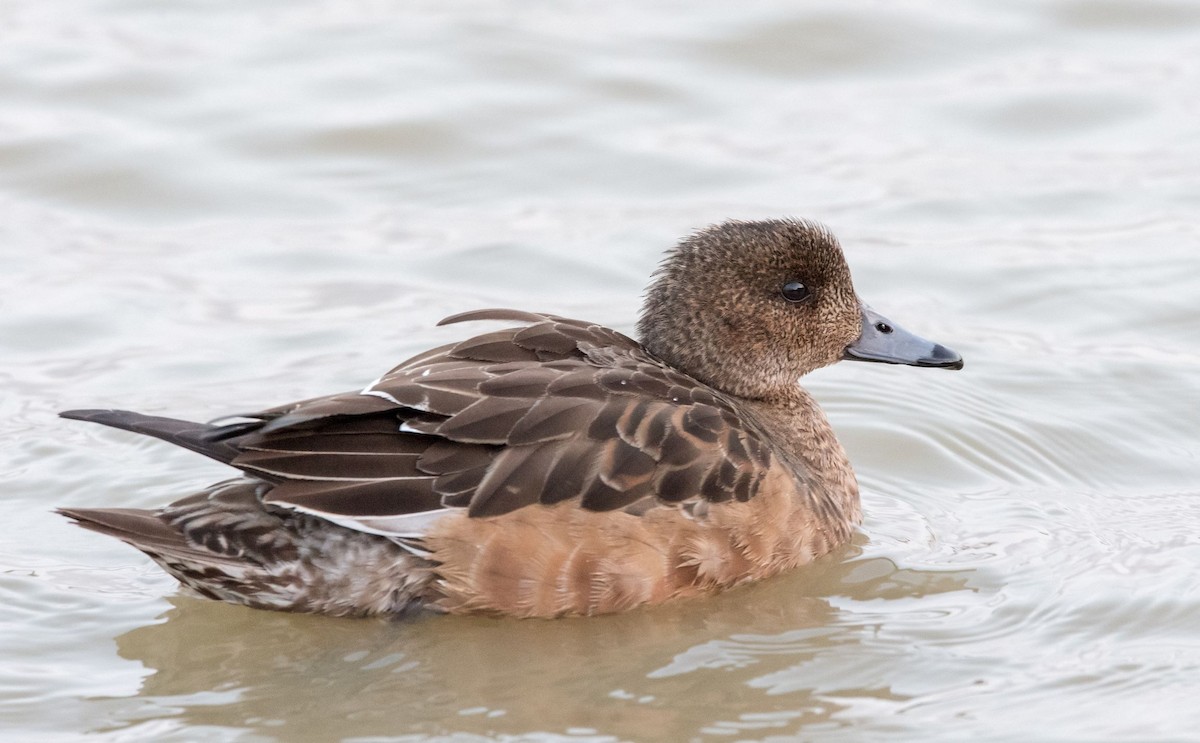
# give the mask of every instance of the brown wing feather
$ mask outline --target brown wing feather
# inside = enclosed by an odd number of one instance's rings
[[[715,502],[751,499],[772,460],[771,450],[754,425],[738,415],[730,402],[714,391],[649,356],[635,341],[605,327],[553,316],[506,310],[486,310],[450,317],[444,323],[496,318],[528,324],[494,331],[408,359],[363,391],[307,401],[259,413],[265,425],[234,440],[240,452],[232,464],[276,484],[267,501],[345,517],[399,515],[441,508],[468,508],[472,517],[494,516],[533,504],[578,499],[584,509],[603,511],[626,508],[651,498],[667,504],[699,499]]]
[[[382,480],[330,481],[292,480],[276,486],[267,495],[264,501],[269,504],[300,507],[307,512],[346,516],[386,516],[434,510],[442,507],[442,496],[431,489],[428,479],[416,480]]]

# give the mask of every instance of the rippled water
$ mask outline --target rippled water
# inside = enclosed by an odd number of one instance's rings
[[[630,3],[160,2],[113,0],[72,4],[0,1],[0,520],[0,726],[5,740],[438,740],[1197,741],[1200,722],[1200,270],[1200,2]],[[961,374],[843,364],[809,378],[852,456],[863,484],[866,521],[852,546],[808,569],[718,597],[614,617],[550,622],[447,618],[398,623],[281,615],[189,599],[133,549],[67,525],[53,505],[153,507],[226,475],[221,467],[166,445],[55,418],[58,409],[106,405],[201,419],[359,386],[407,355],[448,337],[437,318],[477,306],[518,306],[585,317],[630,330],[644,281],[661,251],[683,232],[724,217],[817,217],[841,234],[862,296],[902,324],[964,353]]]

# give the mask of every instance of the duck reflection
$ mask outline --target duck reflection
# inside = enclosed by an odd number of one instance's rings
[[[459,617],[415,618],[403,621],[353,620],[260,611],[178,596],[161,623],[137,628],[117,638],[118,654],[152,669],[138,695],[158,701],[162,715],[190,725],[214,726],[289,740],[331,740],[358,737],[464,734],[505,735],[549,732],[585,739],[686,739],[706,731],[732,733],[751,727],[794,727],[830,717],[839,707],[824,696],[838,682],[824,673],[805,680],[806,663],[848,652],[871,633],[867,623],[839,605],[860,601],[901,599],[968,589],[971,574],[898,569],[889,559],[861,557],[861,536],[837,555],[791,575],[718,596],[601,618],[549,621]],[[765,687],[782,673],[796,680],[785,695],[769,695]],[[857,689],[858,695],[888,696],[888,689]]]

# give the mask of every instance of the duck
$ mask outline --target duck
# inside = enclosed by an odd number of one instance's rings
[[[861,519],[859,488],[847,455],[816,400],[798,382],[805,373],[845,360],[961,370],[961,355],[902,329],[858,298],[839,240],[821,223],[788,218],[724,222],[693,232],[667,251],[648,286],[633,338],[601,325],[551,314],[509,309],[478,309],[446,317],[439,325],[491,320],[505,326],[415,355],[363,388],[203,423],[113,409],[69,410],[60,415],[154,437],[229,465],[241,474],[158,509],[69,507],[58,512],[87,529],[122,540],[147,555],[193,594],[255,608],[343,616],[398,616],[423,612],[545,618],[612,613],[720,591],[806,565],[847,543]]]

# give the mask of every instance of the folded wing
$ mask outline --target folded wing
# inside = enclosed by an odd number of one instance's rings
[[[509,320],[524,325],[490,332],[413,357],[361,391],[320,398],[257,413],[227,427],[229,436],[209,434],[223,452],[236,451],[228,463],[273,485],[264,502],[324,517],[351,528],[398,536],[419,536],[425,516],[464,507],[473,518],[495,516],[534,504],[577,500],[582,508],[600,511],[703,500],[711,502],[752,499],[773,454],[752,422],[739,415],[720,394],[654,359],[632,339],[604,327],[559,317],[508,310],[481,310],[442,321]]]

